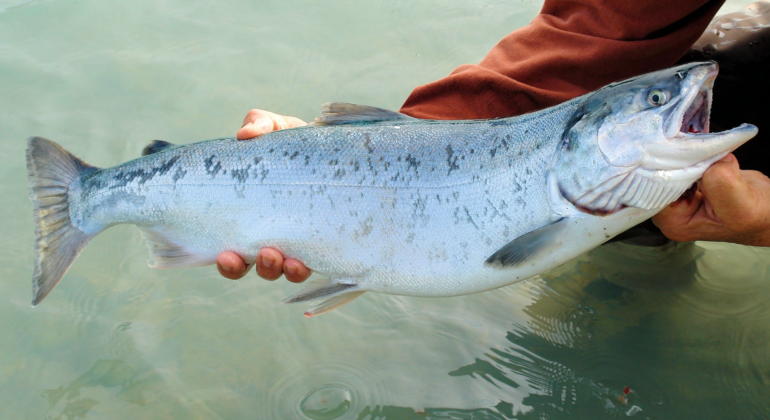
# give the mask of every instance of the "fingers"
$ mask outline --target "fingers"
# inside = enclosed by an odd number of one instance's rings
[[[219,254],[216,259],[217,268],[221,275],[232,280],[237,280],[243,277],[249,271],[250,267],[245,263],[241,257],[233,252],[226,251]]]
[[[276,250],[271,248],[266,248],[261,250],[257,257],[256,263],[258,275],[263,278],[272,281],[284,274],[289,281],[296,283],[304,282],[312,273],[306,266],[296,259],[284,259],[282,254]],[[219,254],[216,259],[216,263],[218,270],[223,277],[233,280],[237,280],[245,276],[252,266],[247,265],[239,255],[233,252],[226,251]]]
[[[295,117],[279,115],[271,112],[257,109],[252,109],[247,114],[243,121],[242,128],[237,132],[236,137],[239,140],[249,139],[274,131],[284,129],[297,127],[306,125],[305,122]]]
[[[701,192],[696,190],[692,196],[686,198],[684,197],[672,203],[652,218],[653,223],[659,228],[665,236],[672,240],[682,242],[690,241],[695,239],[692,235],[692,230],[693,220],[701,207],[703,203]]]
[[[282,254],[277,250],[270,248],[264,248],[259,253],[256,260],[257,272],[260,277],[269,280],[274,280],[284,274],[287,280],[295,283],[299,283],[305,281],[310,276],[311,272],[306,266],[296,259],[284,259]]]
[[[269,280],[274,280],[282,276],[284,259],[282,254],[276,250],[271,248],[263,248],[259,253],[256,259],[257,273],[260,277]]]
[[[283,268],[284,274],[287,280],[294,283],[300,283],[306,280],[310,276],[311,272],[308,268],[303,265],[300,261],[293,259],[287,259],[284,261]]]

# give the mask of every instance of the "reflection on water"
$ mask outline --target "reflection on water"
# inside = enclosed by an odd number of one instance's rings
[[[67,418],[84,418],[88,410],[100,403],[95,399],[81,396],[81,389],[101,386],[107,388],[118,387],[116,398],[132,404],[144,405],[145,400],[142,394],[142,383],[133,380],[135,373],[132,367],[127,363],[121,360],[99,360],[90,370],[65,387],[62,386],[56,389],[47,389],[41,394],[48,401],[49,411],[54,410],[63,397],[65,405],[61,410],[61,414],[55,418],[59,419],[63,416]]]
[[[509,391],[514,397],[522,387],[528,391],[523,399],[512,398],[483,409],[469,410],[427,408],[419,412],[403,407],[369,407],[358,414],[360,419],[575,419],[618,418],[636,416],[643,418],[762,418],[770,412],[770,333],[767,328],[770,310],[765,294],[770,288],[766,271],[770,253],[722,244],[679,244],[653,249],[620,244],[610,245],[543,277],[537,286],[537,297],[525,308],[526,322],[513,325],[506,337],[507,344],[487,349],[472,362],[448,373],[450,377],[466,376]],[[658,277],[649,278],[639,270],[639,264],[645,261],[659,265],[646,267]],[[737,258],[743,259],[742,267],[721,263]]]
[[[278,303],[300,287],[286,282],[263,282],[252,276],[237,282],[223,280],[212,267],[186,270],[151,270],[146,265],[147,253],[137,229],[120,225],[95,238],[44,304],[30,308],[33,223],[26,183],[23,140],[32,134],[53,138],[92,164],[110,166],[136,157],[151,138],[183,143],[234,133],[247,109],[258,106],[312,120],[322,102],[338,100],[396,108],[414,86],[442,77],[460,63],[475,62],[502,36],[529,21],[541,6],[541,0],[440,2],[287,0],[281,2],[209,1],[0,0],[0,198],[0,297],[0,419],[443,419],[735,418],[760,418],[770,411],[770,285],[767,250],[718,244],[679,245],[652,250],[620,244],[601,248],[539,278],[486,293],[455,298],[427,299],[367,294],[338,311],[307,320],[299,307]]]

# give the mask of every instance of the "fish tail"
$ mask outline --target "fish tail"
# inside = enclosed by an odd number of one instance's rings
[[[29,197],[33,204],[36,233],[34,249],[35,261],[33,280],[33,306],[41,302],[58,283],[94,234],[87,234],[72,224],[70,213],[69,192],[71,185],[83,175],[96,169],[68,152],[56,143],[41,137],[32,137],[28,139],[26,153],[29,184]]]

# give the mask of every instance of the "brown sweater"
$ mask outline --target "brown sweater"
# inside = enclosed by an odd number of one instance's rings
[[[541,12],[528,26],[518,29],[499,42],[478,65],[462,65],[445,78],[416,88],[403,105],[401,112],[419,118],[442,119],[477,119],[513,116],[549,107],[596,89],[611,82],[671,66],[677,62],[699,38],[725,1],[718,0],[546,0]]]

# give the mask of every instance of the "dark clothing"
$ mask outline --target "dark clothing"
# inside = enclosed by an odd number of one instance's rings
[[[546,0],[541,12],[528,26],[518,29],[499,42],[478,65],[462,65],[445,78],[416,88],[403,105],[401,112],[418,118],[441,119],[480,119],[513,116],[549,107],[594,90],[609,83],[674,65],[699,38],[725,0]]]

